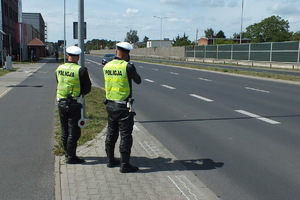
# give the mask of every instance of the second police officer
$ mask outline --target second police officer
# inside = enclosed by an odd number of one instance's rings
[[[121,164],[120,171],[121,173],[134,172],[138,170],[138,167],[132,165],[129,161],[131,152],[131,148],[133,143],[132,134],[134,122],[134,112],[132,108],[132,79],[137,84],[141,84],[141,78],[136,69],[133,63],[129,62],[130,58],[129,54],[133,47],[132,45],[126,42],[121,42],[116,44],[117,46],[115,59],[106,64],[103,69],[105,84],[106,98],[105,102],[108,115],[108,126],[105,144],[105,149],[108,160],[107,167],[110,168],[120,164],[119,160],[115,159],[114,154],[115,145],[119,135],[121,137],[119,149],[121,156]]]
[[[57,83],[58,81],[57,90],[57,94],[58,108],[59,112],[62,131],[61,139],[63,144],[67,164],[74,164],[85,163],[84,159],[82,159],[76,156],[77,141],[79,140],[81,134],[81,130],[79,126],[78,127],[78,122],[81,117],[81,112],[82,104],[78,100],[80,96],[88,94],[91,90],[91,83],[88,72],[86,67],[81,66],[77,64],[82,51],[79,47],[75,46],[71,46],[66,49],[68,60],[68,62],[61,65],[57,68],[56,73]]]

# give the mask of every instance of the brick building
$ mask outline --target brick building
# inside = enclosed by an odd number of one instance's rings
[[[19,9],[18,5],[19,1],[17,0],[1,0],[2,22],[1,27],[2,25],[1,29],[3,32],[3,45],[4,55],[8,54],[13,56],[13,60],[17,54],[19,47],[16,41],[17,34],[16,31],[16,27],[18,23],[18,9]]]

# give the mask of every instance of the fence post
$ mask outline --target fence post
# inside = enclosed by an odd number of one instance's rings
[[[270,62],[272,62],[272,54],[273,46],[273,42],[271,42],[270,55]]]
[[[194,63],[196,60],[196,45],[194,45]]]
[[[248,57],[248,61],[252,60],[251,59],[251,43],[249,43],[249,48]]]
[[[298,56],[297,63],[299,63],[300,59],[300,43],[299,41],[298,52]]]
[[[219,50],[218,52],[219,46],[218,44],[217,46],[216,59],[220,58],[218,56],[218,54]]]
[[[231,44],[231,61],[233,58],[233,44]]]

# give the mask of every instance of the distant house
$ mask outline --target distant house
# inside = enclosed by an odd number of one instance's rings
[[[216,40],[230,40],[234,42],[235,44],[239,44],[240,43],[240,39],[238,38],[211,38],[203,37],[198,40],[198,45],[214,45]],[[249,39],[243,39],[242,38],[241,43],[249,43],[252,41]]]
[[[163,40],[148,40],[147,43],[147,48],[156,47],[171,47],[173,46],[172,43],[174,41],[167,39]]]
[[[28,49],[29,54],[33,53],[37,58],[41,57],[45,57],[46,55],[46,48],[45,50],[46,45],[39,39],[38,38],[34,38],[34,39],[30,41],[27,45],[29,50]]]

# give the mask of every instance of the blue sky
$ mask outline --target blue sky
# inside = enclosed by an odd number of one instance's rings
[[[221,30],[224,32],[226,37],[231,37],[235,33],[239,33],[241,29],[242,0],[139,0],[84,0],[84,6],[85,14],[84,18],[87,23],[87,40],[100,39],[123,41],[127,32],[131,29],[138,31],[138,35],[141,41],[146,35],[150,39],[160,39],[161,24],[161,20],[152,16],[164,17],[163,22],[163,37],[173,39],[178,35],[182,36],[185,32],[191,41],[196,39],[196,30],[198,29],[198,38],[204,35],[204,29],[212,28],[216,33]],[[282,19],[290,21],[290,31],[300,31],[300,0],[244,0],[243,32],[247,26],[260,22],[264,19],[273,15],[279,15]],[[64,0],[53,0],[49,1],[41,0],[23,0],[22,4],[23,12],[32,12],[41,13],[48,28],[48,41],[55,42],[64,37],[64,16],[63,12]],[[78,21],[78,0],[66,0],[66,36],[68,46],[77,43],[77,40],[73,40],[72,25],[74,21]]]

